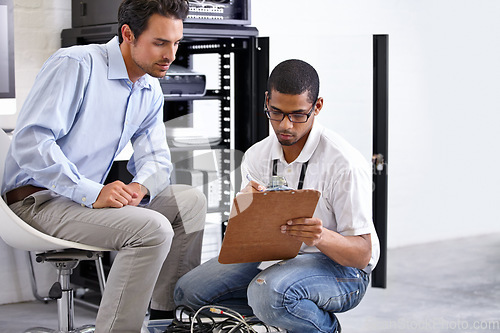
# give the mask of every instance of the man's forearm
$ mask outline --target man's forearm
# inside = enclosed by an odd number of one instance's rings
[[[324,239],[316,246],[320,251],[338,263],[344,266],[362,269],[368,265],[371,257],[371,236],[370,234],[355,236],[343,236],[333,231],[329,230],[329,232],[324,235]]]

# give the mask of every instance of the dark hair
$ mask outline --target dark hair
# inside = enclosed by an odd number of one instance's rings
[[[299,95],[307,91],[308,93],[308,99],[312,104],[316,101],[319,95],[319,77],[315,69],[309,64],[301,60],[293,59],[281,62],[273,69],[268,80],[267,88],[269,97],[273,89],[281,93],[286,94]]]
[[[124,24],[128,25],[136,38],[138,38],[146,28],[150,17],[154,14],[159,14],[166,17],[184,20],[187,17],[189,9],[189,4],[188,0],[124,0],[120,5],[118,12],[118,33],[120,45],[123,40],[121,33],[121,29]]]

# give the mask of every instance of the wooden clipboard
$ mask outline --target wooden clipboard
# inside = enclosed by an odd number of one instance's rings
[[[289,259],[295,257],[299,252],[302,242],[285,234],[281,233],[280,226],[284,224],[290,219],[304,217],[312,217],[320,196],[320,191],[307,189],[307,190],[272,191],[266,192],[244,193],[240,194],[234,198],[226,230],[218,259],[220,263],[225,264],[266,261],[270,260]]]

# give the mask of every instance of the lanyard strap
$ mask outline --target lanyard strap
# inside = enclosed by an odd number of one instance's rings
[[[302,164],[301,173],[299,178],[298,187],[297,189],[300,190],[304,187],[303,186],[305,176],[309,161],[307,161]],[[278,159],[274,159],[273,161],[272,174],[273,176],[277,176]]]

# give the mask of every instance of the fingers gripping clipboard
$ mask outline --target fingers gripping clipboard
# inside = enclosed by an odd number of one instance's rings
[[[286,224],[287,220],[303,217],[312,217],[320,196],[320,191],[306,189],[306,190],[274,191],[250,193],[242,193],[234,198],[227,227],[218,259],[220,263],[225,264],[266,261],[270,260],[289,259],[295,257],[299,252],[302,242],[286,234],[281,233],[280,226]]]

